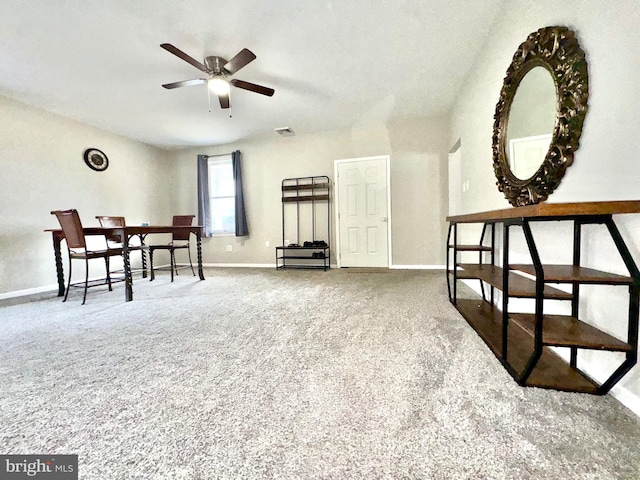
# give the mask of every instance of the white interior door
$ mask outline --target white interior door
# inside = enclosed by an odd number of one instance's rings
[[[448,177],[449,181],[448,185],[449,197],[449,206],[448,215],[456,215],[461,213],[462,195],[461,157],[461,148],[458,149],[448,154]]]
[[[343,160],[336,161],[337,221],[339,266],[344,267],[389,267],[389,253],[388,166],[389,160],[388,156],[361,159]]]

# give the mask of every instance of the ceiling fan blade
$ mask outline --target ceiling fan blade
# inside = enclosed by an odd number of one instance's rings
[[[233,79],[229,82],[236,87],[247,90],[267,96],[274,96],[275,90],[270,88],[237,79]]]
[[[161,86],[167,89],[172,89],[180,87],[192,86],[199,85],[206,83],[206,79],[195,79],[176,82],[167,84],[164,84]]]
[[[226,109],[230,108],[229,95],[230,94],[225,94],[227,95],[218,95],[218,97],[220,104],[221,108]]]
[[[238,71],[256,58],[255,54],[249,50],[245,48],[225,64],[223,68],[230,74],[234,74]]]
[[[167,43],[159,45],[164,49],[175,55],[185,61],[189,63],[200,70],[206,73],[209,73],[205,65],[204,65],[176,47]]]

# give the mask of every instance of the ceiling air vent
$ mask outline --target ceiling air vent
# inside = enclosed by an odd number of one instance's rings
[[[289,136],[294,136],[295,134],[293,130],[291,128],[287,127],[283,127],[281,128],[277,128],[276,127],[275,132],[284,137]]]

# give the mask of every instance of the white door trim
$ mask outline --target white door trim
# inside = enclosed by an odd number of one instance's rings
[[[464,189],[462,180],[461,171],[462,153],[461,148],[458,144],[458,148],[451,150],[448,154],[448,208],[448,215],[457,215],[462,213],[462,190]]]
[[[380,155],[376,156],[364,157],[335,160],[334,163],[334,222],[336,234],[336,249],[335,256],[338,269],[341,267],[340,252],[340,226],[338,217],[339,215],[339,185],[338,166],[343,163],[385,159],[386,168],[387,192],[387,234],[388,256],[387,260],[388,268],[392,268],[392,223],[390,169],[390,155]]]

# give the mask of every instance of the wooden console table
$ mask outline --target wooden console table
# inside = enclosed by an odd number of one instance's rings
[[[612,217],[617,214],[640,213],[640,201],[618,201],[552,204],[542,204],[471,214],[446,217],[449,224],[447,243],[447,282],[450,301],[485,342],[507,370],[520,385],[604,395],[637,363],[640,279],[640,273]],[[620,340],[579,319],[580,288],[582,284],[619,286],[629,288],[628,326],[626,338]],[[604,224],[629,274],[617,275],[581,266],[581,226],[592,224]],[[566,221],[573,222],[572,265],[551,265],[542,263],[530,226],[532,222]],[[577,355],[578,349],[591,349],[624,353],[624,360],[606,381],[600,384],[579,368]],[[515,226],[522,227],[532,264],[511,264],[509,258],[509,242],[510,228]],[[473,245],[458,244],[458,229],[460,224],[483,224],[480,242]],[[476,298],[458,298],[458,280],[480,280],[481,294]],[[571,303],[571,315],[552,315],[544,313],[545,300],[564,300]],[[530,298],[535,300],[535,313],[522,313],[509,311],[509,298]],[[498,265],[496,254],[495,227],[502,223],[502,262]],[[478,260],[474,263],[459,262],[462,252],[478,252]],[[551,347],[567,347],[570,352],[570,360],[567,364]],[[552,287],[548,284],[571,284],[571,292]],[[495,301],[494,288],[503,293],[501,301]]]

